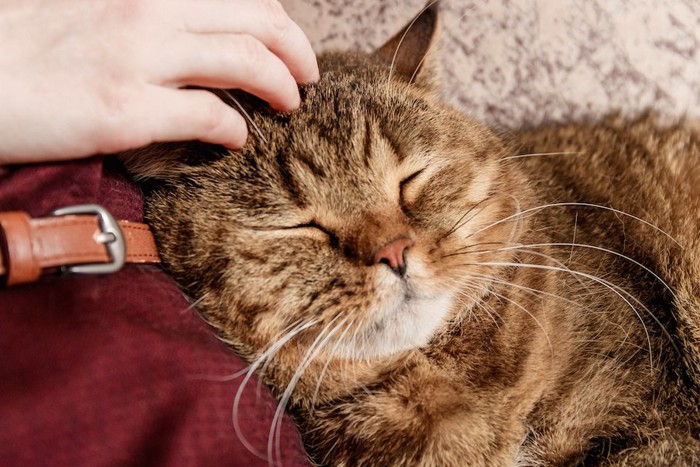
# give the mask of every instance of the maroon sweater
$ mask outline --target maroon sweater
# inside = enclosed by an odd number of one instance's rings
[[[216,338],[210,328],[197,316],[171,279],[155,266],[126,265],[117,275],[46,277],[34,284],[0,290],[0,465],[103,466],[109,465],[236,466],[269,465],[250,451],[237,436],[232,423],[234,398],[243,378],[226,378],[247,366]],[[143,198],[138,188],[127,182],[111,159],[95,158],[83,161],[4,168],[0,167],[0,211],[24,210],[34,217],[44,216],[59,207],[88,203],[100,203],[119,219],[141,221]],[[268,392],[253,378],[246,388],[237,415],[244,437],[260,452],[267,453],[268,435],[276,403]],[[282,459],[285,466],[308,465],[298,435],[290,421],[285,418],[281,438]]]

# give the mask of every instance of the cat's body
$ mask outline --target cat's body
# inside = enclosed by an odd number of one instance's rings
[[[698,396],[700,377],[700,245],[695,232],[700,215],[700,136],[685,127],[660,128],[650,116],[628,124],[616,120],[534,130],[504,139],[440,103],[423,57],[433,38],[435,11],[429,8],[409,30],[407,53],[391,56],[401,35],[372,57],[355,54],[332,54],[321,58],[322,81],[306,90],[301,111],[286,117],[250,108],[261,136],[237,153],[197,144],[161,147],[158,153],[125,157],[132,171],[150,179],[147,213],[168,269],[197,303],[203,314],[238,353],[250,361],[296,419],[313,460],[331,465],[569,465],[577,463],[627,465],[691,465],[700,463]]]

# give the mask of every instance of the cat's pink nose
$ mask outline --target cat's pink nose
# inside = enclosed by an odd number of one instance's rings
[[[398,275],[402,277],[405,275],[407,266],[406,267],[405,251],[413,245],[413,240],[406,238],[399,238],[388,243],[378,249],[374,256],[374,265],[382,263],[387,265]]]

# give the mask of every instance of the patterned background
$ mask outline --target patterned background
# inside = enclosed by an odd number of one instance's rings
[[[602,116],[615,110],[631,115],[651,108],[668,117],[687,115],[700,118],[700,0],[442,0],[442,54],[445,98],[465,112],[493,124],[511,128],[543,122]],[[282,4],[307,33],[317,51],[353,48],[369,51],[395,33],[425,5],[425,0],[282,0]]]

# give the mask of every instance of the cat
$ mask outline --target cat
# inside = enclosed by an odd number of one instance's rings
[[[309,456],[318,465],[429,466],[510,465],[700,465],[700,241],[696,232],[700,219],[700,134],[687,123],[661,126],[651,114],[629,121],[613,116],[601,121],[553,125],[510,135],[501,135],[440,102],[436,50],[439,16],[434,2],[375,53],[337,52],[320,55],[321,81],[302,88],[302,107],[292,114],[278,114],[245,93],[221,92],[221,97],[244,110],[251,122],[251,140],[238,152],[200,143],[161,144],[121,156],[127,167],[145,187],[147,220],[154,230],[165,266],[219,334],[271,388],[299,427]],[[273,443],[266,456],[276,462]]]

